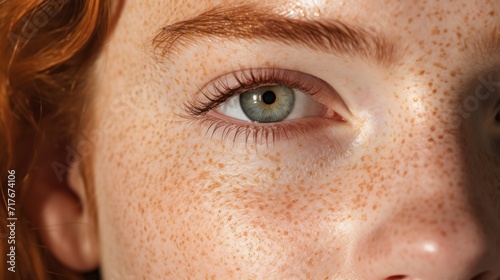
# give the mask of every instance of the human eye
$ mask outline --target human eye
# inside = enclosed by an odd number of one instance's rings
[[[213,135],[219,131],[223,139],[230,137],[235,140],[243,137],[244,141],[252,140],[257,143],[266,143],[289,139],[326,126],[345,123],[346,119],[335,110],[342,105],[334,89],[326,82],[314,76],[299,71],[269,68],[261,69],[243,70],[224,75],[216,79],[201,89],[201,97],[185,104],[186,109],[190,116],[208,126]]]

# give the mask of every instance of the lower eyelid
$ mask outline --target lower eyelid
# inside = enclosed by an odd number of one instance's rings
[[[212,111],[205,116],[200,122],[202,129],[206,129],[206,135],[222,141],[231,140],[236,143],[254,144],[258,145],[267,144],[275,144],[280,141],[291,140],[304,137],[306,138],[312,134],[319,133],[323,129],[331,128],[337,125],[342,125],[346,123],[344,119],[338,118],[317,117],[286,121],[279,123],[266,124],[245,122],[246,121],[232,119],[214,111]]]

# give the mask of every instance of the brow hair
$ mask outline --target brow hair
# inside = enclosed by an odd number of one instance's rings
[[[304,46],[310,49],[342,56],[359,56],[376,62],[387,67],[396,61],[396,46],[392,43],[382,34],[366,30],[359,26],[353,26],[338,20],[315,20],[304,18],[299,19],[286,17],[254,4],[228,6],[217,6],[193,18],[174,23],[166,26],[161,29],[152,41],[154,54],[158,59],[165,58],[169,59],[176,53],[181,52],[183,48],[196,43],[203,39],[219,38],[224,39],[238,39],[263,40]]]

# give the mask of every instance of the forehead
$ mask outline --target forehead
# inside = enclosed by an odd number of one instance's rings
[[[421,29],[425,26],[448,26],[463,30],[476,30],[492,23],[500,16],[497,11],[500,6],[500,1],[488,0],[425,1],[393,0],[354,0],[348,1],[307,0],[285,1],[287,0],[246,1],[210,0],[203,1],[189,0],[155,0],[153,1],[130,1],[126,4],[134,8],[135,17],[147,18],[150,23],[163,23],[168,24],[191,18],[209,9],[220,6],[235,6],[243,4],[254,4],[264,6],[274,11],[293,17],[306,17],[329,18],[356,20],[365,25],[372,25],[385,24],[384,28],[394,28],[409,31]],[[396,23],[388,26],[387,22]]]

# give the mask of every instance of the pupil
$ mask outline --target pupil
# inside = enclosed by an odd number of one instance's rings
[[[270,91],[266,91],[262,96],[262,100],[264,103],[269,105],[274,103],[276,100],[276,96],[274,92]]]
[[[498,122],[500,122],[500,111],[498,112],[497,113],[495,117],[495,120]]]

